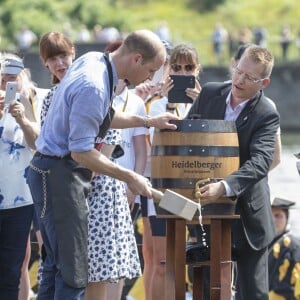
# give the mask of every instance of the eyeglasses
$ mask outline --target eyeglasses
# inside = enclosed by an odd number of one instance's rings
[[[251,84],[256,84],[266,79],[267,78],[260,79],[256,79],[252,77],[246,73],[245,73],[236,67],[236,68],[233,69],[232,72],[233,75],[242,76],[243,76],[244,81]]]
[[[190,72],[194,70],[195,70],[196,66],[195,64],[191,64],[181,65],[177,64],[173,64],[172,63],[171,68],[174,72],[178,72],[182,70],[183,68],[186,72]]]

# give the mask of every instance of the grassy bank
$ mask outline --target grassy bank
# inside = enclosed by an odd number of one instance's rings
[[[280,62],[281,53],[279,43],[279,36],[282,24],[289,24],[292,30],[295,39],[300,28],[299,20],[300,18],[300,6],[298,0],[267,0],[263,1],[253,0],[227,0],[224,4],[217,7],[215,11],[211,12],[200,12],[187,6],[188,0],[154,0],[138,4],[133,1],[117,1],[120,10],[127,15],[130,22],[128,22],[129,30],[133,30],[139,28],[147,28],[155,30],[158,26],[161,20],[165,20],[168,24],[172,34],[174,44],[181,42],[188,42],[194,45],[199,51],[201,60],[205,64],[213,64],[214,60],[212,55],[211,40],[210,38],[214,27],[217,22],[221,22],[230,33],[237,34],[238,30],[245,26],[252,28],[256,26],[262,26],[266,28],[268,32],[268,46]],[[294,41],[290,48],[289,58],[294,60],[298,58],[298,52]]]

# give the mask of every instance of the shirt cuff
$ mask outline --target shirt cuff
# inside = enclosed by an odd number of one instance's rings
[[[225,180],[221,180],[221,183],[223,183],[226,190],[226,196],[229,197],[235,196],[235,195],[228,184]]]

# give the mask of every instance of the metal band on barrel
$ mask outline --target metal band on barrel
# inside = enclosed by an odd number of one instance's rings
[[[181,189],[194,189],[196,182],[200,179],[198,178],[151,178],[151,183],[154,188],[159,188],[176,189],[180,188]],[[219,178],[213,178],[212,177],[211,182],[217,182],[223,179]]]
[[[229,157],[239,157],[239,146],[234,147],[226,146],[189,146],[185,145],[177,146],[174,145],[170,146],[165,145],[163,146],[152,146],[151,151],[151,156],[165,156],[163,155],[172,156],[206,156]]]
[[[170,123],[174,123],[177,127],[176,131],[185,132],[211,132],[209,133],[216,132],[220,132],[227,133],[236,132],[236,128],[235,123],[231,121],[219,120],[196,119],[191,120],[187,119],[186,119],[182,120],[174,120],[170,121]],[[161,130],[161,132],[170,131],[172,130]]]

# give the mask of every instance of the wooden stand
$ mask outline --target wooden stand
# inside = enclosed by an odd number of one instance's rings
[[[203,217],[203,223],[210,224],[210,233],[211,237],[210,252],[210,300],[227,300],[231,298],[231,268],[232,264],[231,257],[231,220],[239,218],[239,215],[208,215]],[[166,300],[180,300],[185,299],[185,269],[186,263],[185,256],[186,234],[186,220],[174,218],[174,216],[167,218],[167,242],[166,265]]]

